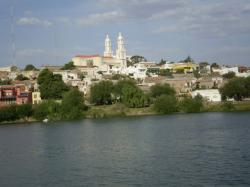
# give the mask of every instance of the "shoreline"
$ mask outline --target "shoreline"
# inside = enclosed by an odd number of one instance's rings
[[[153,110],[152,106],[141,108],[128,108],[122,105],[117,105],[115,104],[113,105],[92,106],[85,114],[85,117],[81,118],[84,119],[110,119],[120,117],[135,117],[158,116],[162,116],[174,114],[191,114],[193,113],[182,112],[178,112],[167,114],[162,114],[158,113]],[[222,103],[212,104],[206,105],[202,111],[198,112],[192,112],[195,113],[215,113],[220,112],[224,113],[233,112],[233,113],[238,112],[249,112],[250,110],[250,103],[248,102],[241,102],[239,103],[233,103],[234,109],[226,111],[226,110],[222,108]],[[29,118],[29,119],[13,121],[1,122],[0,125],[13,125],[26,124],[43,123],[42,121],[34,119],[35,118]],[[52,120],[48,122],[54,122],[65,121],[67,120]]]

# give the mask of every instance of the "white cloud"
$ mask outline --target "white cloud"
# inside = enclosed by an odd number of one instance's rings
[[[118,21],[124,17],[125,17],[125,14],[123,12],[119,11],[111,11],[109,12],[108,12],[92,14],[86,17],[84,17],[76,21],[78,25],[84,26],[95,25],[106,23],[112,22],[115,21],[117,22]]]
[[[49,27],[53,25],[53,23],[47,20],[42,20],[36,17],[24,17],[20,18],[17,22],[18,25],[29,25],[38,26]]]

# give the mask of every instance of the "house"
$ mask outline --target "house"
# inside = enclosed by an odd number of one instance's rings
[[[16,104],[20,105],[23,104],[31,104],[32,102],[32,92],[26,89],[26,86],[21,84],[22,85],[18,85],[14,86],[16,87]]]
[[[198,95],[202,96],[202,97],[208,101],[213,102],[220,102],[222,101],[221,96],[221,95],[218,89],[208,89],[204,90],[196,90],[192,92],[191,93],[191,94],[193,98]]]
[[[7,86],[0,86],[0,107],[3,106],[11,104],[15,104],[16,102],[16,91],[15,86],[9,85],[5,85]]]
[[[32,104],[38,104],[42,102],[41,95],[41,94],[38,88],[38,85],[37,82],[34,86],[34,91],[32,93]]]

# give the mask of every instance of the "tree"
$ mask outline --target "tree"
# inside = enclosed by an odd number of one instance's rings
[[[75,66],[73,61],[71,61],[67,63],[60,69],[65,70],[70,70],[75,69]]]
[[[20,105],[16,107],[16,110],[18,117],[22,119],[28,117],[32,116],[33,113],[32,106],[31,104],[22,104],[24,105]]]
[[[62,119],[78,119],[82,117],[83,117],[83,111],[86,110],[86,106],[84,104],[84,98],[82,93],[77,89],[71,89],[71,90],[65,93],[63,97],[61,107],[61,111]]]
[[[177,102],[178,104],[176,97],[172,95],[162,95],[158,97],[157,97],[154,103],[154,110],[159,113],[162,114],[167,114],[177,112]]]
[[[57,74],[53,75],[53,73],[47,69],[44,69],[39,75],[37,80],[39,85],[39,87],[41,94],[41,98],[44,99],[61,99],[63,95],[63,93],[69,90],[69,87],[63,82],[62,77],[62,76]]]
[[[212,63],[211,65],[211,69],[214,68],[219,68],[220,66],[216,63]]]
[[[148,99],[146,95],[144,94],[142,90],[141,90],[137,87],[130,85],[125,85],[122,89],[122,94],[121,99],[122,103],[124,103],[127,107],[134,108],[139,108],[144,107],[148,105]]]
[[[27,66],[23,69],[26,71],[28,71],[37,70],[37,69],[34,65],[30,64],[26,65]]]
[[[229,72],[225,74],[224,73],[223,78],[227,79],[231,79],[236,77],[236,76],[235,72]]]
[[[10,79],[4,80],[0,79],[0,85],[11,85],[11,80]]]
[[[90,98],[91,103],[98,105],[110,104],[112,103],[112,99],[111,95],[113,88],[113,83],[110,81],[102,81],[98,83],[93,85],[90,90],[91,93]]]
[[[199,96],[197,96],[193,98],[191,98],[187,97],[183,99],[180,103],[180,109],[184,112],[189,113],[200,112],[203,107],[203,102],[202,97],[198,95]]]
[[[186,62],[194,62],[194,60],[189,56],[183,61]]]
[[[242,78],[232,78],[234,79],[230,79],[220,90],[221,95],[224,100],[228,97],[229,98],[233,98],[238,101],[243,99],[243,97],[245,97],[249,96],[249,84],[248,79]]]
[[[17,80],[21,81],[28,80],[29,80],[29,78],[24,76],[25,75],[20,74],[14,79]]]
[[[150,89],[151,97],[155,98],[160,96],[163,95],[175,95],[176,92],[175,92],[174,88],[170,87],[170,85],[166,83],[167,84],[157,84],[151,87]]]
[[[3,108],[0,109],[0,122],[7,121],[14,121],[18,119],[18,116],[16,110],[16,105],[10,105],[10,106]]]
[[[116,98],[117,99],[119,100],[121,98],[122,94],[122,89],[127,86],[137,87],[136,86],[136,82],[133,80],[121,80],[119,81],[115,84],[113,88],[113,92]]]
[[[159,63],[160,66],[166,64],[166,60],[162,59],[161,60]]]
[[[131,57],[130,60],[127,61],[127,65],[130,66],[131,66],[137,63],[141,62],[145,62],[148,60],[144,57],[139,55],[135,55]]]
[[[194,70],[193,73],[194,77],[198,79],[198,78],[202,77],[201,76],[199,72],[199,70]]]

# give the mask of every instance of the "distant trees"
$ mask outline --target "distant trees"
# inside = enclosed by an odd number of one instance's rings
[[[18,75],[17,76],[15,79],[16,80],[22,81],[27,80],[29,80],[29,78],[24,76],[25,75],[20,74]]]
[[[11,84],[11,80],[10,79],[4,80],[0,79],[0,85],[10,85]]]
[[[166,83],[167,84],[157,84],[151,87],[150,89],[150,93],[151,97],[155,98],[160,96],[163,95],[175,95],[175,93],[176,93],[174,88],[170,87],[170,85]]]
[[[75,69],[75,66],[73,61],[71,61],[67,63],[60,69],[65,70],[70,70]]]
[[[29,64],[25,66],[24,70],[27,71],[38,70],[34,65],[30,64]]]
[[[74,119],[78,119],[82,117],[83,115],[83,113],[87,108],[84,103],[84,97],[82,93],[77,89],[71,89],[71,90],[65,93],[63,97],[60,110],[61,110],[61,113],[62,119],[68,119],[66,120]]]
[[[197,95],[197,96],[193,98],[187,97],[185,98],[181,101],[180,102],[179,107],[180,105],[180,110],[184,112],[189,113],[200,112],[202,110],[203,106],[203,101],[201,96]]]
[[[137,63],[141,62],[145,62],[148,60],[144,57],[139,55],[135,55],[131,57],[130,60],[127,60],[127,65],[130,66],[131,66]]]
[[[244,78],[238,77],[230,79],[220,90],[220,94],[221,93],[223,99],[226,100],[226,98],[233,98],[238,101],[243,99],[245,97],[249,97],[250,95],[250,77]]]
[[[40,72],[40,73],[37,80],[41,94],[41,98],[44,99],[61,99],[63,95],[63,93],[69,90],[69,88],[63,81],[61,75],[54,75],[50,70],[46,69],[45,69]]]
[[[229,72],[227,73],[223,75],[222,74],[223,78],[227,79],[231,79],[236,77],[236,76],[235,72]]]
[[[110,81],[102,81],[98,83],[93,85],[90,90],[91,92],[90,100],[92,104],[99,105],[110,104],[112,103],[112,99],[111,95],[113,88],[113,83]]]
[[[160,66],[166,64],[166,60],[162,59],[161,60],[159,63]]]
[[[178,102],[175,96],[173,95],[162,95],[158,97],[157,97],[154,103],[154,110],[159,113],[162,114],[167,114],[177,112],[177,106]]]

